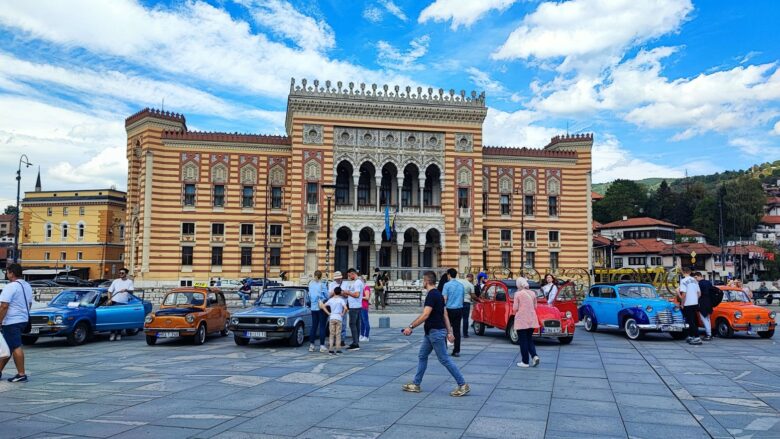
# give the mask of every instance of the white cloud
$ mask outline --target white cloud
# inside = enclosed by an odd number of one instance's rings
[[[563,59],[558,68],[564,72],[575,68],[597,70],[606,64],[619,60],[627,48],[677,30],[694,8],[690,0],[648,0],[644,1],[626,0],[573,0],[563,2],[547,2],[540,4],[536,10],[524,18],[520,26],[511,33],[504,44],[492,54],[492,58],[505,60],[534,58],[540,60]]]
[[[377,23],[382,21],[383,15],[381,10],[375,6],[369,6],[364,9],[362,16],[367,20],[372,23]]]
[[[780,136],[780,121],[776,122],[772,131],[772,134]]]
[[[763,138],[747,137],[738,137],[729,140],[729,145],[738,147],[743,153],[751,156],[772,157],[780,157],[780,146],[775,146],[770,142]]]
[[[79,160],[76,165],[66,162],[55,164],[47,174],[51,176],[56,176],[62,182],[64,187],[74,187],[74,185],[82,185],[104,187],[117,186],[117,188],[126,186],[127,164],[125,147],[113,147],[102,150],[85,162]]]
[[[535,125],[533,124],[541,120],[541,114],[526,110],[520,110],[513,112],[506,112],[489,107],[483,127],[483,145],[539,148],[547,144],[554,135],[559,134],[561,130]]]
[[[397,5],[391,0],[380,0],[379,2],[388,12],[404,22],[408,20],[408,18],[401,8]]]
[[[289,39],[302,49],[320,51],[335,47],[335,35],[331,27],[326,23],[305,15],[296,10],[290,3],[279,0],[240,0],[238,1],[248,8],[255,22],[267,28],[277,34]]]
[[[489,93],[502,93],[506,92],[505,87],[499,82],[490,78],[488,73],[474,67],[470,67],[465,70],[469,75],[470,80],[479,88]]]
[[[487,0],[473,1],[451,0],[436,0],[421,12],[418,21],[421,24],[433,19],[434,22],[445,22],[451,20],[451,30],[457,30],[460,26],[469,27],[480,19],[490,11],[495,10],[503,12],[518,0]]]
[[[410,42],[409,49],[405,51],[400,51],[389,43],[381,40],[377,44],[378,53],[377,58],[378,64],[389,69],[404,70],[416,70],[422,68],[414,63],[427,53],[430,39],[429,35],[424,35],[414,39]]]

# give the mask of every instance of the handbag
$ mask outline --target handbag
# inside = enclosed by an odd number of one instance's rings
[[[1,334],[0,336],[0,359],[2,359],[9,358],[11,354],[9,347],[4,338]]]
[[[24,303],[25,308],[27,312],[27,319],[26,324],[21,333],[28,334],[31,332],[32,327],[30,319],[30,313],[29,315],[30,308],[28,305],[29,302],[26,299],[26,293],[23,284],[17,281],[14,282],[18,282],[20,286],[22,291]]]

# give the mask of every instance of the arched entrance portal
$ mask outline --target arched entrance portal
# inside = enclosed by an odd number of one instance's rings
[[[440,261],[441,241],[441,237],[439,231],[436,229],[429,229],[426,234],[426,244],[423,253],[423,265],[426,267],[438,267]]]
[[[352,231],[346,227],[342,227],[337,230],[336,235],[334,269],[336,271],[341,271],[344,275],[349,268],[350,259],[349,255],[352,250]]]
[[[374,233],[372,229],[365,227],[359,232],[359,243],[356,256],[355,268],[359,273],[369,275],[371,272],[371,256],[373,252],[374,240]]]

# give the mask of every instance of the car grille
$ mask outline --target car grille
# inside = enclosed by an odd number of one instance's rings
[[[666,310],[667,311],[659,311],[656,316],[656,324],[680,324],[684,322],[683,317],[679,314]]]
[[[276,324],[278,318],[260,317],[238,317],[238,324]]]
[[[562,326],[561,325],[560,321],[556,320],[545,320],[543,323],[545,328],[559,328]]]
[[[30,316],[30,323],[33,324],[47,324],[49,320],[48,316]]]

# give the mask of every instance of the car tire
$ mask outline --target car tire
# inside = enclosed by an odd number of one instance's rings
[[[624,322],[623,326],[624,332],[627,338],[631,340],[639,340],[642,336],[642,331],[640,330],[636,321],[634,318],[627,318]]]
[[[772,338],[774,334],[774,329],[766,331],[759,331],[758,334],[761,338]]]
[[[480,336],[484,336],[485,332],[485,327],[484,323],[480,322],[474,322],[474,328],[475,334]]]
[[[196,345],[201,345],[205,342],[207,333],[205,323],[201,323],[198,327],[197,331],[193,337],[193,344]]]
[[[223,337],[224,337],[228,336],[230,332],[229,329],[229,320],[225,320],[224,328],[220,331],[220,335]]]
[[[250,338],[240,337],[239,336],[234,334],[234,341],[236,345],[241,346],[245,346],[249,344],[251,340]]]
[[[71,333],[67,337],[67,343],[72,346],[77,346],[83,344],[89,337],[90,330],[88,324],[84,322],[81,322],[76,325]]]
[[[568,336],[566,337],[560,337],[559,340],[560,344],[565,345],[566,345],[570,344],[573,340],[573,336]]]
[[[596,332],[598,327],[597,323],[595,322],[590,314],[586,314],[583,319],[584,327],[586,331],[591,332]]]
[[[153,335],[146,335],[146,341],[147,345],[152,346],[154,346],[157,342],[157,337]]]
[[[22,344],[26,346],[34,345],[37,341],[39,337],[37,336],[32,336],[22,335],[21,340]]]
[[[510,319],[507,325],[506,332],[507,336],[510,340],[512,344],[517,345],[519,344],[519,336],[514,328],[514,320]]]
[[[125,332],[126,336],[133,336],[137,335],[140,331],[140,329],[136,328],[134,329],[126,329]]]
[[[729,324],[727,320],[723,318],[719,318],[716,322],[716,331],[718,336],[722,338],[729,338],[733,337],[734,330]]]
[[[288,344],[292,347],[298,347],[302,345],[305,339],[305,333],[304,326],[301,322],[295,326],[293,331],[288,340]]]

